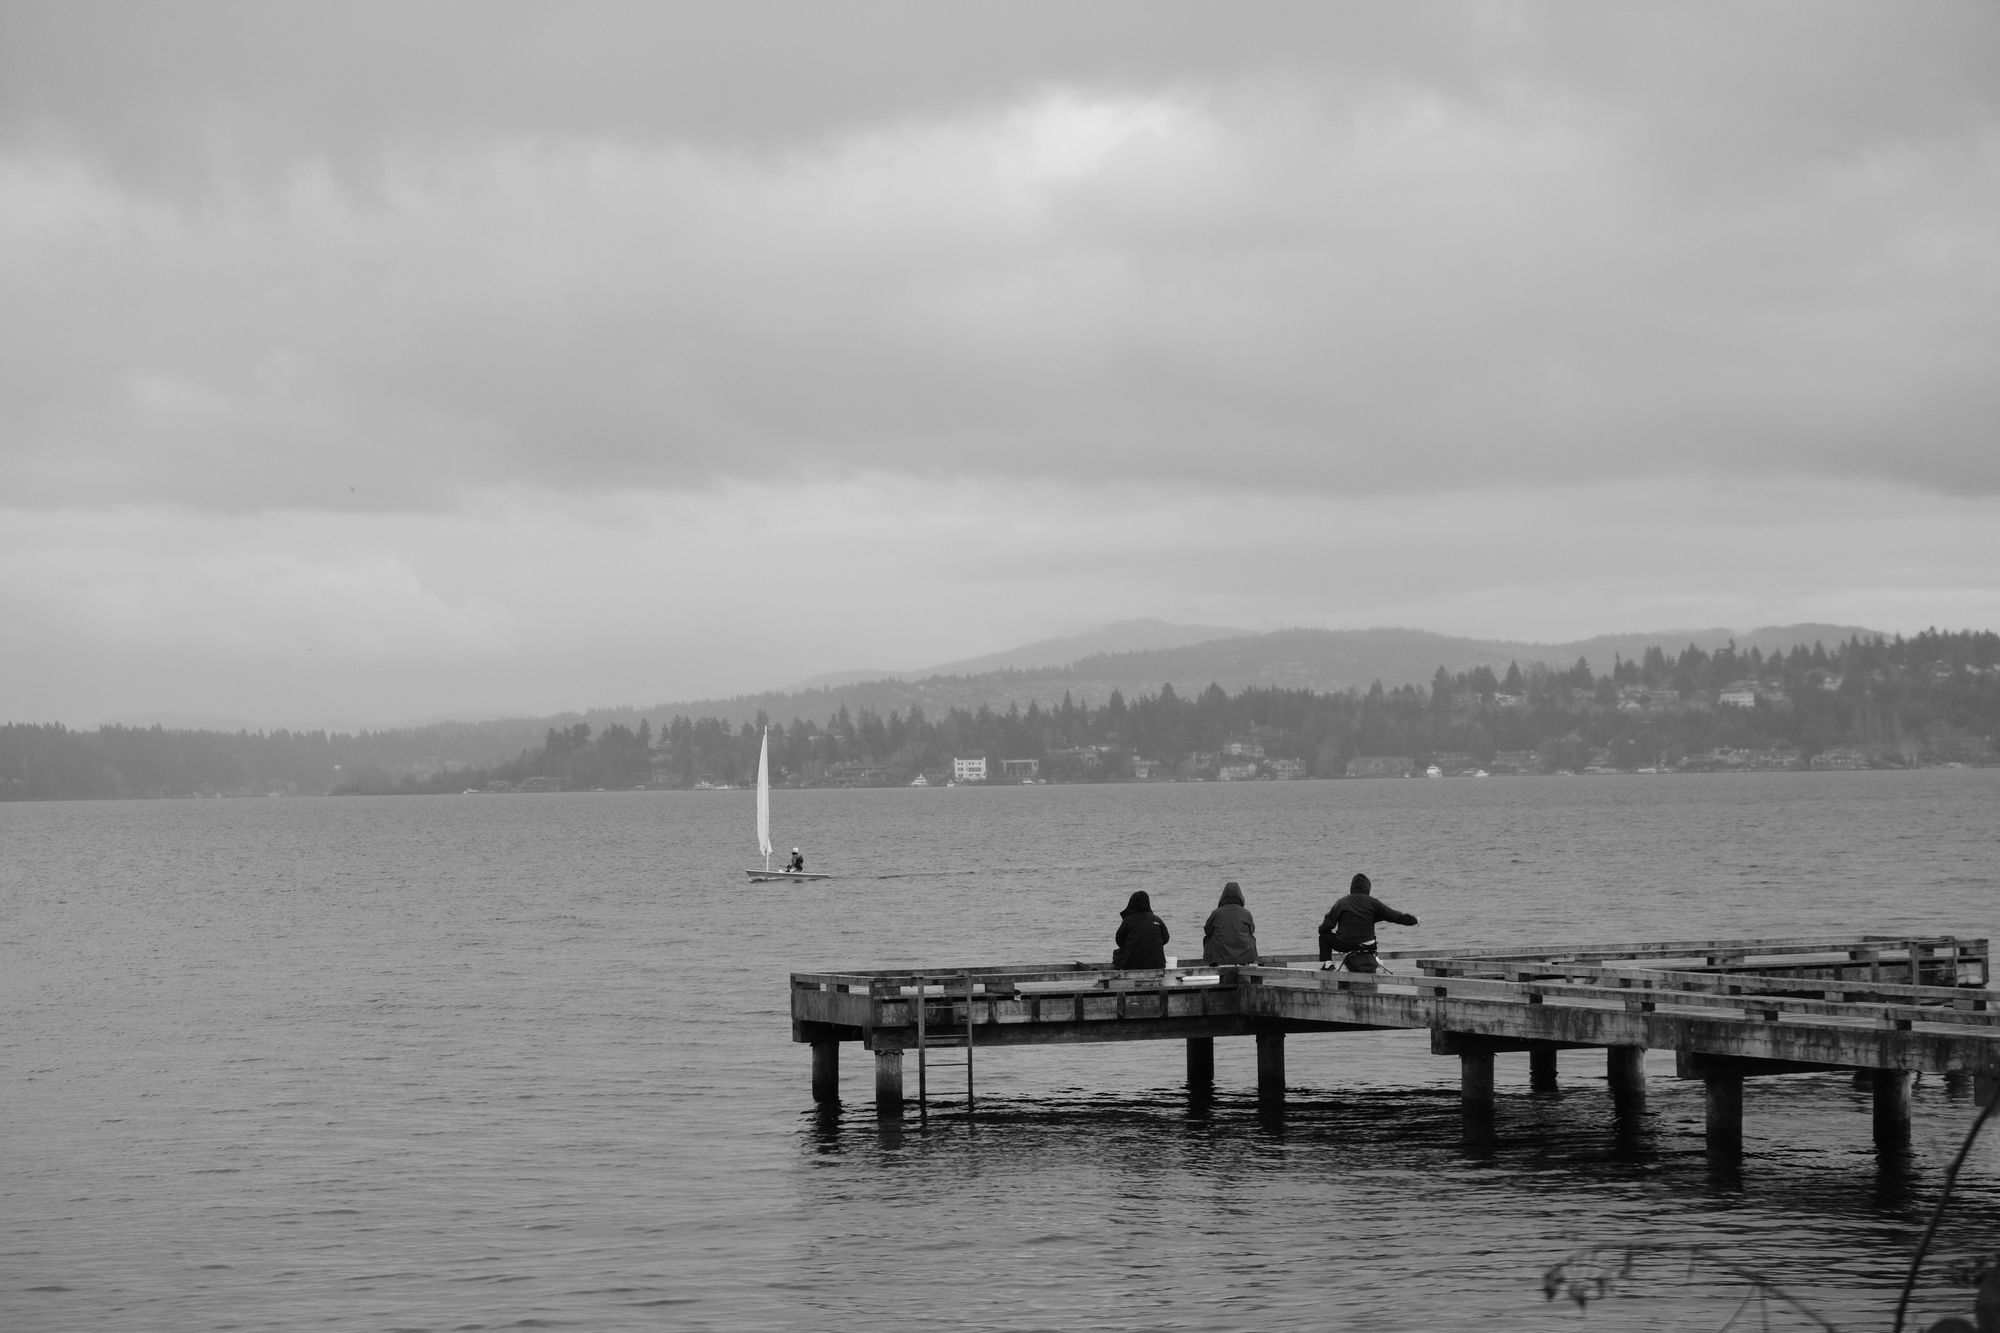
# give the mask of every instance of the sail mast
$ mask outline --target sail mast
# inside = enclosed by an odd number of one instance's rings
[[[764,858],[766,872],[770,869],[772,850],[770,835],[769,777],[768,764],[768,726],[763,734],[760,752],[757,786],[757,826],[759,845]]]

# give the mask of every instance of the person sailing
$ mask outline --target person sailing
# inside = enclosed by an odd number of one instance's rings
[[[1375,934],[1375,923],[1384,921],[1405,926],[1416,926],[1420,922],[1415,915],[1397,911],[1372,895],[1372,882],[1366,874],[1358,873],[1352,879],[1349,892],[1335,902],[1321,922],[1318,930],[1319,956],[1323,969],[1337,966],[1332,960],[1336,953],[1342,955],[1341,965],[1354,972],[1373,972],[1380,969]]]
[[[791,852],[790,858],[786,866],[787,873],[802,873],[805,869],[805,861],[798,847],[794,847]]]

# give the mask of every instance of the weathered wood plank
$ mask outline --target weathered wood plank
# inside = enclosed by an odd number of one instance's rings
[[[1226,1016],[1131,1019],[1119,1024],[1094,1020],[1079,1022],[1050,1022],[1037,1025],[1006,1025],[978,1030],[978,1044],[981,1048],[1160,1040],[1183,1040],[1193,1037],[1247,1036],[1270,1027],[1240,1016]],[[877,1050],[914,1048],[915,1029],[876,1029],[872,1035]],[[1312,1022],[1280,1023],[1273,1030],[1304,1032],[1329,1030],[1326,1025]]]
[[[1795,954],[1842,954],[1855,949],[1902,949],[1910,940],[1905,936],[1841,935],[1772,938],[1767,940],[1700,940],[1586,943],[1549,948],[1507,945],[1440,947],[1383,947],[1378,956],[1385,959],[1460,958],[1512,959],[1654,957],[1759,956],[1780,957]],[[1917,938],[1926,948],[1941,948],[1954,943],[1974,956],[1986,956],[1987,940],[1957,936],[1929,936]],[[1265,955],[1263,962],[1298,966],[1317,966],[1317,954],[1278,953]]]
[[[1870,997],[1894,997],[1941,1004],[1985,1004],[1985,992],[1963,986],[1888,982],[1808,980],[1795,977],[1665,969],[1627,965],[1580,965],[1539,967],[1532,964],[1475,960],[1438,960],[1436,971],[1427,971],[1427,975],[1477,977],[1506,980],[1529,980],[1556,973],[1572,979],[1581,977],[1611,979],[1630,986],[1748,994],[1811,991],[1851,992]]]
[[[1559,1004],[1614,1004],[1642,1012],[1662,1008],[1738,1011],[1754,1017],[1774,1013],[1839,1019],[1857,1023],[1908,1026],[1915,1023],[2000,1029],[2000,1010],[1817,1000],[1763,991],[1732,995],[1720,991],[1594,986],[1561,982],[1504,982],[1462,977],[1436,989],[1438,994]],[[1397,982],[1376,983],[1362,977],[1334,983],[1345,989],[1395,988]],[[1257,978],[1257,984],[1289,985],[1288,980]]]

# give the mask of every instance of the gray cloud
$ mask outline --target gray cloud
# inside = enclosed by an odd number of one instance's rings
[[[210,505],[438,504],[478,484],[691,485],[812,465],[1091,476],[1148,473],[1348,490],[1747,467],[1911,478],[1946,490],[1993,488],[2000,466],[1982,433],[2000,394],[1994,217],[2000,210],[2000,128],[1977,119],[1921,145],[1880,144],[1720,196],[1658,171],[1641,134],[1540,96],[1476,105],[1431,88],[1385,90],[1352,104],[1294,80],[1139,95],[1060,90],[934,122],[900,122],[771,157],[564,140],[398,150],[378,159],[365,186],[310,160],[274,174],[223,172],[197,201],[146,191],[45,152],[12,159],[4,340],[11,422],[0,477],[14,495],[48,502],[163,497]]]
[[[12,718],[90,721],[140,710],[196,711],[296,726],[338,718],[379,724],[448,711],[504,711],[726,695],[848,664],[905,667],[1029,641],[1048,626],[1146,614],[1250,626],[1415,624],[1466,633],[1557,641],[1604,629],[1645,630],[1718,618],[1741,625],[1813,618],[1899,629],[2000,623],[2000,499],[1946,501],[1857,483],[1682,482],[1339,498],[1300,493],[1215,493],[1196,486],[909,480],[875,475],[793,488],[730,482],[711,495],[566,496],[520,491],[455,514],[213,514],[160,509],[10,515],[0,526],[0,697]]]
[[[741,654],[701,653],[595,588],[604,569],[664,571],[651,614],[708,642],[752,643],[779,585],[826,611],[795,660],[754,662],[778,681],[858,661],[937,661],[1115,614],[1269,624],[1379,621],[1559,638],[1621,625],[1839,620],[1896,627],[1993,606],[1990,529],[2000,467],[2000,14],[1985,4],[1194,6],[1147,4],[273,5],[84,6],[0,1],[0,522],[18,568],[59,563],[63,579],[0,579],[0,622],[40,654],[3,683],[23,700],[121,660],[185,661],[188,682],[254,662],[273,694],[310,677],[337,713],[342,680],[374,679],[380,718],[403,678],[431,681],[410,714],[448,707],[476,662],[504,663],[481,707],[569,688],[564,643],[614,641],[624,662],[676,662],[689,692],[751,684]],[[853,589],[888,587],[981,605],[915,631],[853,614]],[[770,556],[721,558],[764,504],[809,514],[811,529]],[[1829,561],[1822,549],[1878,509],[1897,548]],[[1580,582],[1571,544],[1624,540],[1632,553]],[[637,669],[587,688],[596,700],[677,691]],[[1741,567],[1788,531],[1813,558]],[[1686,564],[1691,517],[1724,563]],[[1328,589],[1323,564],[1368,584]],[[1506,569],[1464,575],[1504,547]]]
[[[1397,85],[1438,88],[1472,100],[1536,93],[1641,121],[1661,154],[1703,169],[1835,155],[1881,137],[1923,140],[1994,105],[1995,24],[1988,6],[1969,0],[1894,11],[1856,0],[1664,7],[1639,3],[1335,6],[1296,2],[1217,6],[1117,0],[1082,7],[1046,0],[942,6],[911,0],[858,0],[835,7],[788,0],[748,0],[728,6],[588,0],[556,9],[522,0],[446,0],[418,7],[377,1],[330,6],[280,0],[192,0],[176,5],[109,8],[13,0],[0,7],[0,120],[12,136],[50,135],[138,168],[203,170],[211,135],[276,155],[370,158],[407,139],[562,137],[780,147],[889,120],[933,118],[1054,83],[1133,89],[1301,75],[1348,93]]]

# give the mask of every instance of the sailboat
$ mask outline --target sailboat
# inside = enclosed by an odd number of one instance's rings
[[[828,874],[789,870],[784,868],[772,869],[771,862],[773,851],[770,835],[770,797],[768,751],[768,728],[766,728],[761,742],[757,786],[757,828],[759,847],[764,859],[763,870],[749,869],[745,871],[751,882],[767,882],[785,880],[824,880],[832,877]]]

